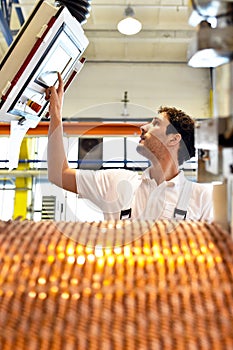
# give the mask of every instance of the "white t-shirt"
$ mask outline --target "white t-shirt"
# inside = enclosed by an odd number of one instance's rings
[[[77,170],[77,186],[80,197],[88,199],[96,205],[103,213],[105,220],[118,220],[121,218],[141,219],[145,220],[168,219],[172,219],[181,192],[184,187],[185,182],[187,181],[182,171],[170,181],[165,181],[158,186],[156,181],[150,178],[148,167],[141,175],[136,172],[124,169],[90,170]],[[186,219],[195,220],[205,220],[211,222],[213,218],[212,207],[212,188],[203,184],[193,183],[191,197],[187,199],[188,205]]]

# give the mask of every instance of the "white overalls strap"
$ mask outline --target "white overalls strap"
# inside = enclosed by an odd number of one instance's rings
[[[181,192],[179,197],[178,202],[174,211],[173,217],[178,220],[186,220],[187,210],[192,192],[192,182],[187,180],[185,180],[184,186]]]

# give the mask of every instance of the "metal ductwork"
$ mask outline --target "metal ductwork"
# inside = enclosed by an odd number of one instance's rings
[[[189,23],[192,25],[197,25],[197,31],[195,36],[189,46],[187,55],[188,57],[188,64],[193,67],[216,67],[226,63],[233,59],[233,2],[211,1],[198,0],[192,3],[193,11],[190,17]]]
[[[190,17],[189,21],[192,21],[191,25],[197,25],[200,21],[205,20],[209,21],[210,23],[213,18],[214,18],[218,20],[218,22],[226,20],[227,16],[231,14],[232,8],[231,0],[227,1],[215,0],[191,0],[191,4],[192,8],[195,13],[192,13]],[[195,24],[194,22],[194,18],[196,19]],[[199,17],[199,22],[198,20]]]
[[[60,0],[57,2],[61,5],[65,6],[69,11],[76,19],[80,24],[84,24],[89,16],[90,15],[91,7],[91,0],[78,0],[74,1],[70,0]]]

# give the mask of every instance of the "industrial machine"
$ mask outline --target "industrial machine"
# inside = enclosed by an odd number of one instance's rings
[[[57,81],[57,72],[60,72],[65,83],[66,89],[72,80],[82,67],[84,61],[79,59],[88,45],[88,40],[85,35],[81,25],[65,6],[55,6],[45,1],[39,1],[33,11],[13,42],[3,59],[0,65],[1,69],[0,76],[0,121],[9,122],[13,120],[18,120],[19,124],[26,124],[30,127],[34,128],[46,112],[46,107],[48,103],[45,99],[45,90],[48,86],[55,85]]]
[[[210,180],[220,180],[223,184],[214,186],[214,203],[215,219],[221,223],[225,228],[229,228],[233,232],[233,141],[233,106],[232,102],[233,82],[233,1],[192,0],[192,8],[189,23],[197,27],[196,34],[190,44],[188,52],[188,64],[193,67],[210,67],[213,96],[213,114],[206,120],[201,120],[196,123],[196,147],[200,152],[200,161],[204,162],[204,170],[209,183]],[[200,180],[203,181],[203,171]]]
[[[23,139],[29,128],[35,128],[43,116],[48,116],[48,102],[45,98],[45,91],[48,86],[56,85],[58,78],[58,71],[61,75],[64,82],[64,91],[66,91],[74,78],[80,71],[85,60],[82,55],[89,43],[85,35],[81,25],[85,22],[90,10],[90,5],[89,0],[80,0],[75,3],[66,0],[62,0],[55,5],[46,1],[39,0],[32,12],[7,51],[0,64],[0,121],[11,123],[11,129],[8,156],[8,160],[9,170],[17,168],[20,148]]]

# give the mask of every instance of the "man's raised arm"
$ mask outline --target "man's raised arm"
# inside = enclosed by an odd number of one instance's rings
[[[63,99],[64,94],[62,77],[58,72],[58,87],[53,86],[49,87],[46,91],[46,98],[50,103],[49,108],[50,122],[48,134],[48,148],[47,152],[48,158],[48,177],[49,181],[62,188],[69,191],[75,192],[77,193],[76,177],[76,173],[75,169],[69,168],[64,146],[63,139],[62,113]]]

